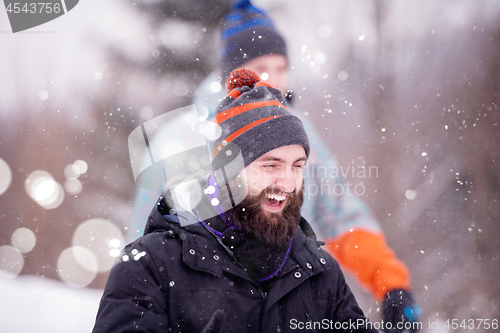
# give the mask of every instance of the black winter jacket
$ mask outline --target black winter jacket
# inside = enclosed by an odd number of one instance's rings
[[[149,217],[145,235],[127,246],[111,270],[98,311],[93,333],[110,332],[201,332],[217,310],[222,310],[224,316],[222,332],[329,332],[334,331],[357,332],[377,332],[364,328],[367,321],[345,281],[336,261],[318,246],[315,235],[307,222],[303,218],[294,238],[290,255],[285,264],[266,293],[261,290],[259,283],[255,282],[216,237],[200,222],[181,228],[175,215],[162,215],[160,208],[155,208]]]

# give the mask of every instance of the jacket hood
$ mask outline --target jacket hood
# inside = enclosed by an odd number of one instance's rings
[[[193,224],[198,224],[201,220],[218,215],[215,209],[210,203],[211,197],[207,192],[204,193],[202,189],[206,188],[209,183],[208,177],[203,177],[188,183],[182,187],[181,193],[188,193],[188,195],[179,199],[184,203],[180,204],[176,204],[171,191],[167,190],[160,196],[148,217],[144,233],[144,235],[160,230],[170,230],[173,225],[180,228],[186,228]],[[186,200],[194,201],[196,197],[199,202],[189,202],[190,209],[185,209],[181,206],[187,205]]]
[[[163,230],[167,231],[172,229],[170,225],[173,224],[178,224],[180,228],[180,218],[188,218],[187,214],[179,218],[172,202],[171,197],[169,190],[160,196],[148,217],[146,225],[144,232],[144,235],[158,231]]]

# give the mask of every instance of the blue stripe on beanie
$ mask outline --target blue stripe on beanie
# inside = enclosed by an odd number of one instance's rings
[[[226,29],[222,31],[221,36],[223,40],[225,40],[238,33],[245,30],[249,29],[253,27],[262,26],[267,26],[273,28],[274,28],[274,24],[273,23],[270,19],[266,18],[256,18],[258,19],[254,19],[243,22],[239,24]]]
[[[249,0],[236,0],[233,4],[231,13],[226,16],[221,34],[221,38],[224,44],[221,54],[221,68],[223,72],[223,77],[226,78],[232,70],[240,67],[246,62],[261,55],[279,54],[287,57],[287,53],[286,42],[277,30],[265,11],[253,6]]]

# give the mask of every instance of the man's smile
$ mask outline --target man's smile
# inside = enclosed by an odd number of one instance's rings
[[[264,201],[263,207],[268,210],[273,212],[277,212],[281,210],[285,204],[287,198],[287,194],[285,193],[278,193],[280,194],[273,193],[269,193],[268,192],[267,197]]]

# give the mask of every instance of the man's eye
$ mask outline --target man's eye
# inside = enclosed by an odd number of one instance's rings
[[[304,167],[304,165],[302,164],[298,164],[293,166],[296,168],[301,169],[305,168]]]
[[[272,164],[269,164],[262,166],[266,169],[271,169],[276,167],[276,165]]]

